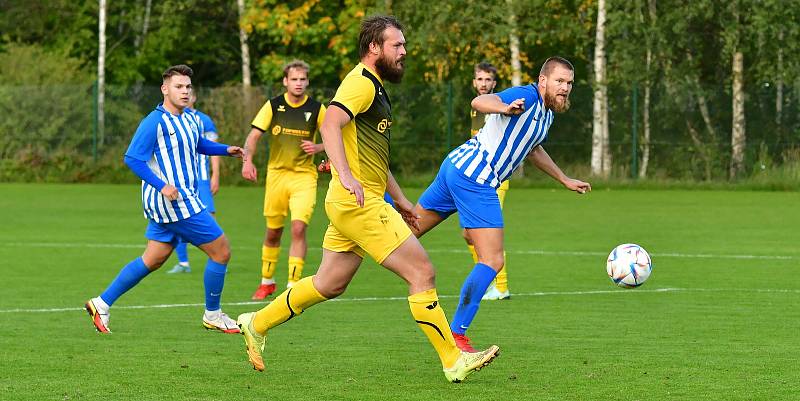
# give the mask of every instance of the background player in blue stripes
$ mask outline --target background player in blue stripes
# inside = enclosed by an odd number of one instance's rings
[[[185,111],[189,103],[192,71],[187,65],[177,65],[168,68],[163,74],[162,86],[163,102],[142,120],[125,154],[124,161],[133,172],[142,179],[141,200],[148,223],[145,235],[148,241],[143,255],[128,263],[102,294],[86,302],[85,307],[96,329],[102,333],[109,333],[109,308],[120,296],[132,288],[151,272],[156,270],[168,259],[180,236],[197,246],[209,256],[204,275],[205,297],[205,311],[202,321],[203,327],[228,333],[238,333],[239,329],[234,321],[221,312],[220,303],[227,264],[230,258],[230,247],[226,236],[200,200],[197,192],[198,180],[199,154],[243,156],[243,150],[238,147],[215,143],[202,137],[198,126],[191,114]]]
[[[198,174],[198,194],[202,202],[211,215],[215,215],[215,207],[213,197],[219,189],[219,156],[209,156],[201,154],[197,156],[199,161]],[[212,119],[206,114],[196,109],[194,105],[197,99],[195,90],[190,91],[190,101],[186,111],[192,114],[198,126],[200,134],[204,138],[214,142],[218,142],[218,136],[217,129]],[[175,248],[175,252],[178,258],[178,263],[171,269],[166,273],[190,273],[191,271],[187,249],[187,242],[181,239]]]
[[[473,87],[476,91],[478,95],[493,93],[497,82],[497,69],[490,63],[484,61],[475,65],[474,70]],[[497,274],[494,281],[489,287],[483,297],[483,300],[505,300],[510,299],[510,292],[508,288],[507,263],[507,258],[503,267]],[[485,124],[486,115],[471,107],[470,114],[471,122],[470,137],[475,136]],[[506,180],[497,188],[497,192],[501,208],[503,208],[505,196],[509,188],[510,181]],[[466,242],[474,263],[478,263],[478,256],[466,230],[464,228],[462,235]]]
[[[527,157],[540,169],[569,189],[582,194],[591,190],[590,184],[565,175],[549,156],[541,145],[545,141],[555,113],[565,112],[569,107],[569,98],[574,78],[574,68],[570,62],[560,57],[551,57],[543,64],[536,84],[510,88],[496,94],[482,94],[472,101],[472,107],[479,112],[489,114],[483,127],[473,138],[449,153],[443,162],[434,181],[421,196],[414,212],[420,217],[418,236],[423,235],[457,210],[461,226],[468,232],[478,256],[478,261],[463,284],[457,309],[451,324],[454,339],[462,350],[474,352],[466,331],[477,313],[482,295],[504,264],[503,221],[500,203],[496,190]]]

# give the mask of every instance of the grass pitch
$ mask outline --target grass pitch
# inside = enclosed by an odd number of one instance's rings
[[[257,373],[248,365],[241,337],[208,332],[201,328],[203,255],[196,249],[189,251],[194,273],[174,276],[157,270],[112,307],[110,336],[98,335],[81,307],[85,300],[100,293],[124,264],[142,253],[144,225],[136,185],[0,185],[2,292],[0,299],[0,398],[4,400],[400,400],[796,400],[800,391],[800,340],[800,302],[799,195],[795,193],[700,191],[602,190],[581,197],[566,191],[512,188],[505,204],[511,301],[484,302],[469,334],[477,345],[499,344],[503,354],[490,366],[459,384],[446,383],[435,355],[409,314],[404,283],[371,261],[366,260],[345,296],[323,304],[269,333],[265,357],[267,372]],[[234,247],[223,297],[223,310],[232,316],[261,307],[248,299],[259,281],[263,186],[251,188],[223,188],[217,198],[218,219]],[[438,271],[437,282],[443,308],[452,317],[460,285],[472,266],[454,217],[422,239]],[[641,289],[616,289],[605,274],[605,256],[617,243],[638,242],[653,255],[654,273]],[[313,274],[320,259],[320,244],[327,221],[319,202],[309,233],[309,251],[305,274]],[[285,283],[288,243],[285,239],[276,280]],[[408,190],[414,200],[421,190]]]

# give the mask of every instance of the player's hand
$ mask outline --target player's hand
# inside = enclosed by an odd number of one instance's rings
[[[316,144],[313,142],[306,140],[301,140],[301,142],[300,146],[305,153],[308,154],[312,154],[312,155],[317,153],[321,150],[322,146],[319,146],[322,144]]]
[[[360,182],[354,178],[351,174],[344,175],[340,174],[339,177],[340,182],[345,189],[355,196],[357,204],[361,207],[365,206],[364,205],[364,193],[363,188]]]
[[[241,148],[237,146],[230,146],[227,148],[227,152],[230,156],[242,158],[245,156],[245,151]]]
[[[407,225],[413,229],[418,232],[420,231],[419,221],[421,217],[414,212],[414,205],[407,199],[403,199],[399,201],[395,200],[395,208],[400,214]]]
[[[212,194],[213,195],[214,195],[218,192],[219,188],[219,177],[216,175],[212,175],[211,179],[210,180],[210,190]]]
[[[248,180],[253,182],[257,182],[257,170],[254,164],[249,160],[245,159],[242,168],[242,177]]]
[[[584,194],[591,191],[591,184],[576,179],[568,178],[562,183],[566,188],[576,192],[580,194]]]
[[[318,172],[325,173],[330,173],[331,169],[330,165],[330,161],[324,160],[322,160],[317,168]]]
[[[513,101],[507,105],[503,112],[503,114],[508,116],[522,114],[525,110],[524,98],[520,98]]]
[[[179,196],[179,192],[177,188],[169,184],[166,184],[161,190],[160,192],[170,201],[177,200]]]

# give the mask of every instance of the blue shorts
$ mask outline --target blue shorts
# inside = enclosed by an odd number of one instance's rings
[[[148,239],[171,244],[175,247],[181,239],[194,245],[199,246],[213,241],[220,237],[223,233],[216,221],[207,210],[203,211],[186,219],[171,223],[160,223],[150,220],[146,230],[145,237]]]
[[[385,202],[392,206],[394,208],[395,208],[395,204],[392,198],[388,192],[385,192],[383,197]]]
[[[215,213],[215,209],[213,197],[210,186],[210,181],[206,180],[198,180],[198,190],[199,196],[202,202],[210,213]]]
[[[504,228],[501,206],[496,189],[487,184],[480,184],[470,179],[455,167],[449,159],[445,159],[435,179],[421,196],[418,202],[424,209],[435,211],[445,219],[457,211],[459,215],[459,221],[462,228]]]

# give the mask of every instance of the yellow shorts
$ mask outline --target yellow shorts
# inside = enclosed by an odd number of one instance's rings
[[[288,213],[291,212],[291,220],[298,220],[308,224],[310,220],[316,203],[317,175],[313,173],[304,173],[279,170],[269,170],[267,174],[264,204],[264,214],[268,228],[276,229],[284,227],[284,221]]]
[[[504,199],[509,188],[509,182],[510,181],[506,180],[498,187],[496,191],[498,196],[501,208],[502,210],[504,203]]]
[[[375,197],[365,197],[365,203],[363,208],[359,207],[355,200],[325,202],[325,209],[330,221],[322,243],[322,248],[336,252],[354,252],[363,258],[365,254],[369,254],[379,264],[413,234],[399,213],[381,198]]]

